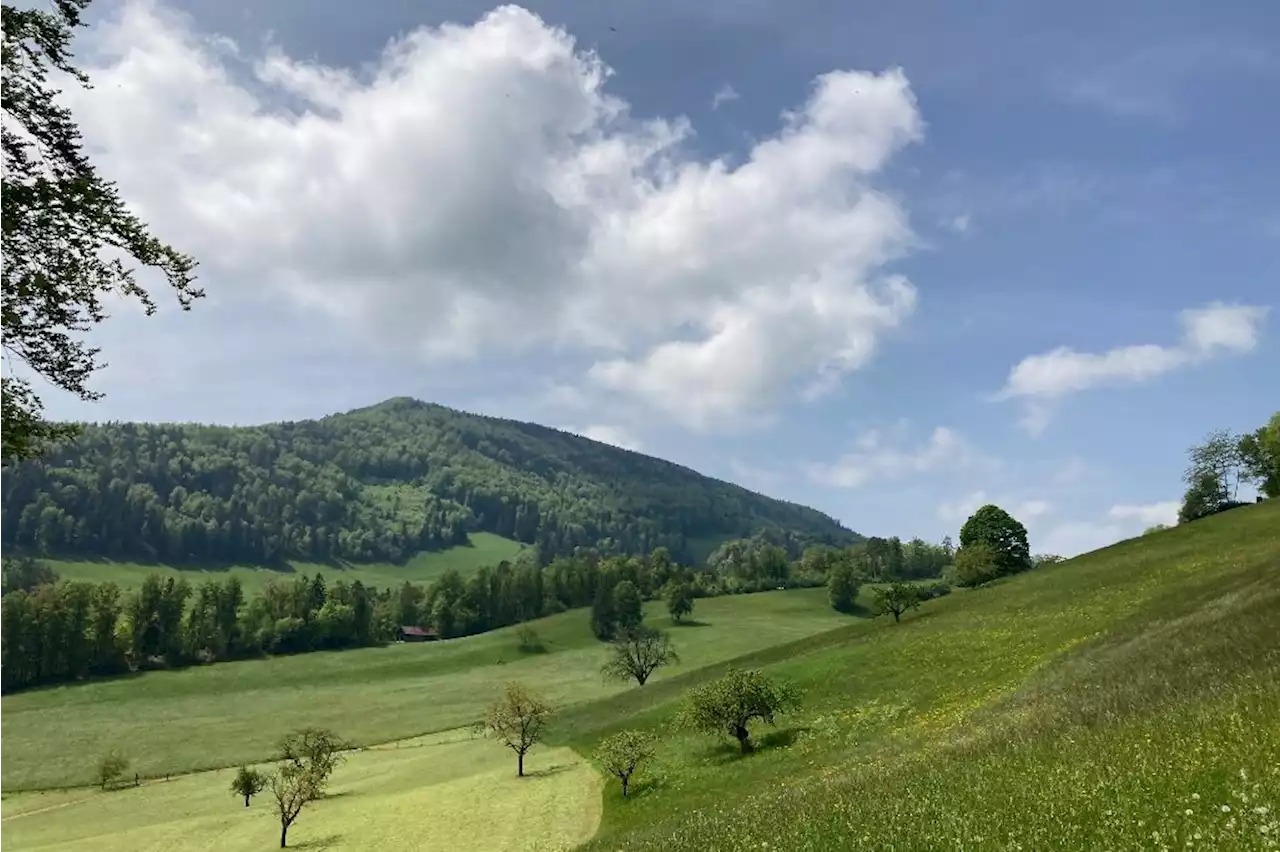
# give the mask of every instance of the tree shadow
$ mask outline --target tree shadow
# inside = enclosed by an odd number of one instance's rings
[[[809,726],[800,725],[782,729],[775,729],[760,737],[757,743],[757,749],[774,749],[790,747],[803,735],[812,731]]]
[[[344,835],[338,834],[331,834],[323,837],[307,839],[300,842],[294,842],[291,838],[289,844],[289,848],[302,849],[330,849],[337,848],[341,843]]]
[[[525,771],[524,778],[540,778],[549,777],[568,770],[572,767],[567,764],[556,764],[549,767],[531,771]]]
[[[722,741],[704,751],[703,755],[705,760],[718,765],[724,765],[750,758],[762,752],[790,747],[804,734],[809,732],[812,728],[801,725],[782,729],[772,729],[765,733],[753,732],[751,739],[753,750],[744,753],[736,742]]]
[[[672,621],[672,628],[688,628],[707,627],[712,625],[710,623],[693,619],[686,619],[678,621]]]

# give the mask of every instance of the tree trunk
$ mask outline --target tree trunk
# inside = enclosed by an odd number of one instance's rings
[[[746,727],[740,725],[735,727],[734,733],[739,742],[741,753],[744,754],[750,753],[753,749],[752,744],[750,743],[748,731]]]
[[[288,826],[289,825],[282,823],[280,839],[280,848],[286,848],[287,834]]]
[[[895,619],[895,623],[900,623],[900,617],[901,613],[898,611],[894,611],[893,614]]]
[[[524,753],[520,752],[518,755],[518,777],[524,777],[523,767]]]
[[[244,798],[245,806],[246,808],[250,806],[250,797],[247,793]]]
[[[628,793],[629,777],[624,775],[621,779],[622,793],[623,797],[626,798],[628,797]]]

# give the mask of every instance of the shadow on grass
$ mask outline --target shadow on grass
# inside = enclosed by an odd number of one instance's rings
[[[751,741],[754,747],[751,751],[743,753],[737,743],[721,742],[706,750],[703,754],[707,760],[716,764],[723,765],[750,758],[760,752],[790,747],[804,734],[812,730],[807,726],[794,726],[788,728],[771,730],[763,735],[754,734]]]
[[[712,626],[709,622],[700,621],[695,619],[684,619],[686,620],[674,621],[671,622],[673,628],[691,628]]]
[[[342,834],[331,834],[323,837],[304,840],[300,842],[295,842],[291,839],[289,843],[289,848],[298,849],[331,849],[338,848],[343,838]]]
[[[524,777],[527,778],[540,778],[549,777],[568,770],[572,767],[567,764],[556,764],[552,766],[532,771],[526,771]]]

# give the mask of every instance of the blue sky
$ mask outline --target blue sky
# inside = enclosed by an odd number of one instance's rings
[[[1265,3],[986,4],[789,2],[550,2],[498,9],[481,3],[190,0],[180,3],[98,3],[78,49],[97,87],[67,94],[101,166],[162,237],[197,255],[208,296],[186,315],[166,304],[150,319],[124,307],[94,335],[110,365],[96,382],[107,398],[90,406],[48,394],[55,417],[249,423],[318,416],[404,395],[580,431],[827,511],[861,533],[941,538],[987,499],[1011,508],[1031,529],[1033,550],[1072,554],[1133,534],[1174,511],[1186,447],[1213,428],[1254,429],[1275,409],[1279,360],[1272,311],[1280,285],[1280,175],[1272,149],[1280,126],[1280,7]]]

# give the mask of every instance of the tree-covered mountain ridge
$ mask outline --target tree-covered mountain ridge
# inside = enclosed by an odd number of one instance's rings
[[[812,543],[847,545],[863,538],[823,513],[702,475],[686,467],[540,425],[478,415],[404,397],[321,419],[243,427],[128,423],[85,424],[75,438],[53,447],[41,458],[4,467],[2,487],[3,547],[34,553],[185,562],[279,563],[288,560],[401,561],[418,552],[464,544],[470,531],[487,531],[539,546],[543,560],[586,547],[606,553],[645,553],[664,546],[678,559],[695,562],[720,540],[764,534],[793,551]]]

